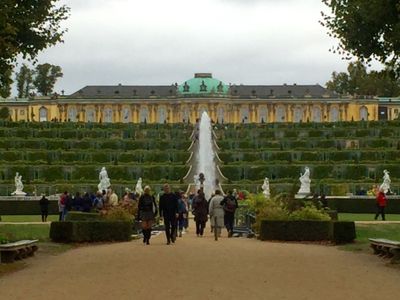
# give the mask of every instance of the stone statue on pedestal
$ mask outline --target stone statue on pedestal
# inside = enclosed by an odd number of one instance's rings
[[[390,187],[391,181],[389,174],[389,170],[388,172],[386,169],[383,171],[384,175],[383,178],[383,182],[380,187],[380,189],[382,189],[385,194],[389,192],[387,191],[390,191]]]
[[[141,195],[142,195],[144,191],[143,192],[142,183],[142,179],[141,176],[138,180],[138,181],[135,188],[135,193]]]
[[[310,169],[307,167],[305,167],[305,170],[303,174],[300,173],[300,176],[301,175],[299,179],[301,183],[301,186],[298,192],[298,194],[309,194],[310,192],[310,182],[311,184],[310,175]]]
[[[264,180],[264,182],[262,186],[263,193],[266,199],[268,199],[270,196],[270,190],[269,183],[269,179],[266,177]]]
[[[15,186],[16,190],[12,193],[12,195],[21,196],[25,196],[26,194],[23,190],[24,186],[22,182],[22,176],[18,173],[20,172],[16,172],[15,179]]]
[[[102,167],[102,168],[99,174],[99,178],[100,182],[98,185],[98,190],[101,191],[106,190],[111,186],[110,179],[108,176],[108,174],[105,167]]]

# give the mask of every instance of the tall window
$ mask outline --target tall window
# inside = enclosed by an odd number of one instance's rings
[[[72,122],[76,122],[77,120],[77,109],[74,107],[69,107],[68,110],[68,121]]]
[[[313,109],[313,122],[321,122],[322,118],[321,114],[321,110],[319,106],[314,106]]]
[[[367,107],[363,106],[360,109],[360,120],[364,120],[367,121],[368,119],[368,111]]]
[[[122,123],[127,123],[131,122],[131,111],[128,107],[124,107],[126,108],[123,108],[122,113]]]
[[[336,107],[331,107],[330,112],[330,121],[333,122],[338,122],[339,120],[339,109],[335,106]]]
[[[96,122],[95,115],[95,110],[93,108],[89,108],[87,109],[86,110],[86,122]]]
[[[276,110],[276,122],[285,122],[286,120],[286,111],[284,106],[278,106]]]
[[[250,122],[249,109],[246,107],[241,107],[240,110],[240,121],[241,123],[245,123],[245,124]]]
[[[300,123],[302,121],[303,117],[303,108],[300,106],[296,106],[294,110],[294,119],[293,119],[295,123]]]
[[[48,121],[48,109],[44,107],[41,107],[39,110],[39,120],[40,122],[44,122]]]
[[[149,118],[149,112],[147,107],[142,107],[141,106],[139,115],[140,121],[140,123],[146,123],[150,121]]]
[[[187,123],[189,122],[190,117],[190,113],[189,108],[185,106],[183,109],[182,114],[182,122]]]
[[[224,109],[223,107],[219,107],[217,111],[217,121],[219,124],[223,124],[225,120],[224,119]]]
[[[158,123],[162,124],[166,122],[167,115],[165,107],[161,106],[162,107],[158,107],[158,113],[157,111],[158,119]]]
[[[268,120],[268,110],[266,106],[262,106],[259,108],[258,115],[258,122],[261,123],[266,123]]]
[[[108,108],[104,109],[104,122],[107,123],[112,123],[113,121],[113,110],[111,108]]]

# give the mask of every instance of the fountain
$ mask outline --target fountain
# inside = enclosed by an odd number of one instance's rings
[[[211,196],[211,195],[216,188],[216,167],[214,159],[215,157],[213,146],[211,121],[207,113],[203,111],[200,122],[199,146],[198,165],[197,174],[203,173],[205,178],[204,185],[204,191],[207,201]]]

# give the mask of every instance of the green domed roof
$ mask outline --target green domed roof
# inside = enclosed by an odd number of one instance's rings
[[[223,95],[227,95],[229,90],[229,86],[225,84],[221,81],[212,77],[212,74],[208,73],[196,73],[194,78],[186,81],[182,84],[178,86],[178,93],[185,95],[203,95],[210,94]]]

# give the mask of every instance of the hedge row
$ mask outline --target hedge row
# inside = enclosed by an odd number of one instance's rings
[[[373,164],[369,165],[365,164],[343,164],[337,163],[335,164],[308,164],[311,174],[311,179],[327,179],[327,178],[347,180],[358,180],[368,178],[373,180],[382,178],[384,169],[390,170],[391,180],[400,179],[400,169],[397,164]],[[225,165],[220,168],[225,177],[229,178],[231,181],[246,180],[261,180],[266,177],[270,178],[270,180],[286,178],[290,178],[294,179],[299,178],[300,173],[304,171],[304,165],[286,164],[277,164],[273,165],[269,164],[259,165],[261,164],[254,165],[242,164],[240,165]]]
[[[72,140],[58,139],[41,139],[37,138],[25,139],[20,138],[10,139],[1,138],[0,141],[0,149],[37,149],[57,150],[60,149],[66,150],[73,149],[79,149],[102,150],[106,149],[126,151],[139,149],[148,150],[168,150],[172,149],[183,150],[187,150],[191,143],[191,141],[187,139],[144,139],[140,140],[126,139],[86,139],[78,140],[70,139]]]
[[[323,138],[313,139],[289,140],[254,139],[250,139],[226,139],[218,140],[218,145],[221,149],[226,151],[230,150],[245,149],[278,149],[282,150],[311,149],[335,149],[339,150],[351,148],[352,149],[370,149],[383,148],[388,149],[390,148],[400,150],[400,142],[398,138],[374,139],[376,138],[350,139],[327,139]]]
[[[373,214],[376,213],[377,209],[376,205],[376,201],[374,197],[363,197],[359,196],[361,197],[357,197],[346,199],[328,199],[328,206],[332,209],[336,210],[340,213],[371,213],[371,221],[373,218]],[[400,214],[400,199],[398,196],[397,198],[389,197],[386,209],[385,210],[386,213],[395,214]]]
[[[40,211],[39,200],[0,200],[0,215],[40,215]],[[49,205],[49,214],[59,214],[58,207],[58,201],[50,200]]]
[[[246,162],[267,161],[270,163],[274,161],[285,161],[289,162],[304,161],[313,161],[326,162],[331,161],[335,162],[346,161],[388,161],[390,162],[400,160],[400,150],[383,150],[378,152],[374,150],[343,150],[339,151],[335,150],[321,151],[303,151],[294,150],[290,151],[245,151],[241,152],[237,151],[222,151],[217,154],[226,165],[233,162]]]
[[[34,162],[44,162],[48,164],[62,164],[76,162],[82,164],[105,163],[119,164],[120,163],[144,163],[148,164],[155,163],[176,163],[185,164],[189,157],[190,153],[186,151],[182,151],[172,150],[168,151],[154,150],[139,150],[122,152],[118,151],[104,151],[98,150],[94,151],[88,150],[79,151],[75,150],[68,151],[54,150],[46,150],[28,151],[20,149],[22,150],[2,151],[0,159],[0,163],[5,162],[15,164],[22,164],[25,162],[33,163]]]
[[[112,241],[129,241],[131,238],[133,226],[131,222],[113,221],[65,221],[61,222],[52,222],[50,229],[50,237],[53,242],[63,242],[67,243],[72,242],[89,242]]]
[[[355,227],[354,222],[330,221],[289,221],[261,220],[260,237],[261,240],[272,240],[295,241],[321,241],[330,240],[336,243],[347,243],[352,242],[356,237]]]
[[[23,176],[23,182],[28,184],[32,181],[38,182],[71,181],[78,181],[89,182],[98,180],[98,175],[102,166],[100,165],[73,165],[69,166],[59,165],[14,165],[4,166],[0,165],[0,181],[13,181],[17,171]],[[130,181],[135,181],[140,177],[144,178],[149,181],[154,181],[163,179],[177,181],[183,178],[188,171],[188,167],[180,165],[167,165],[143,165],[139,166],[115,165],[110,166],[106,165],[107,171],[112,183],[119,180]]]

